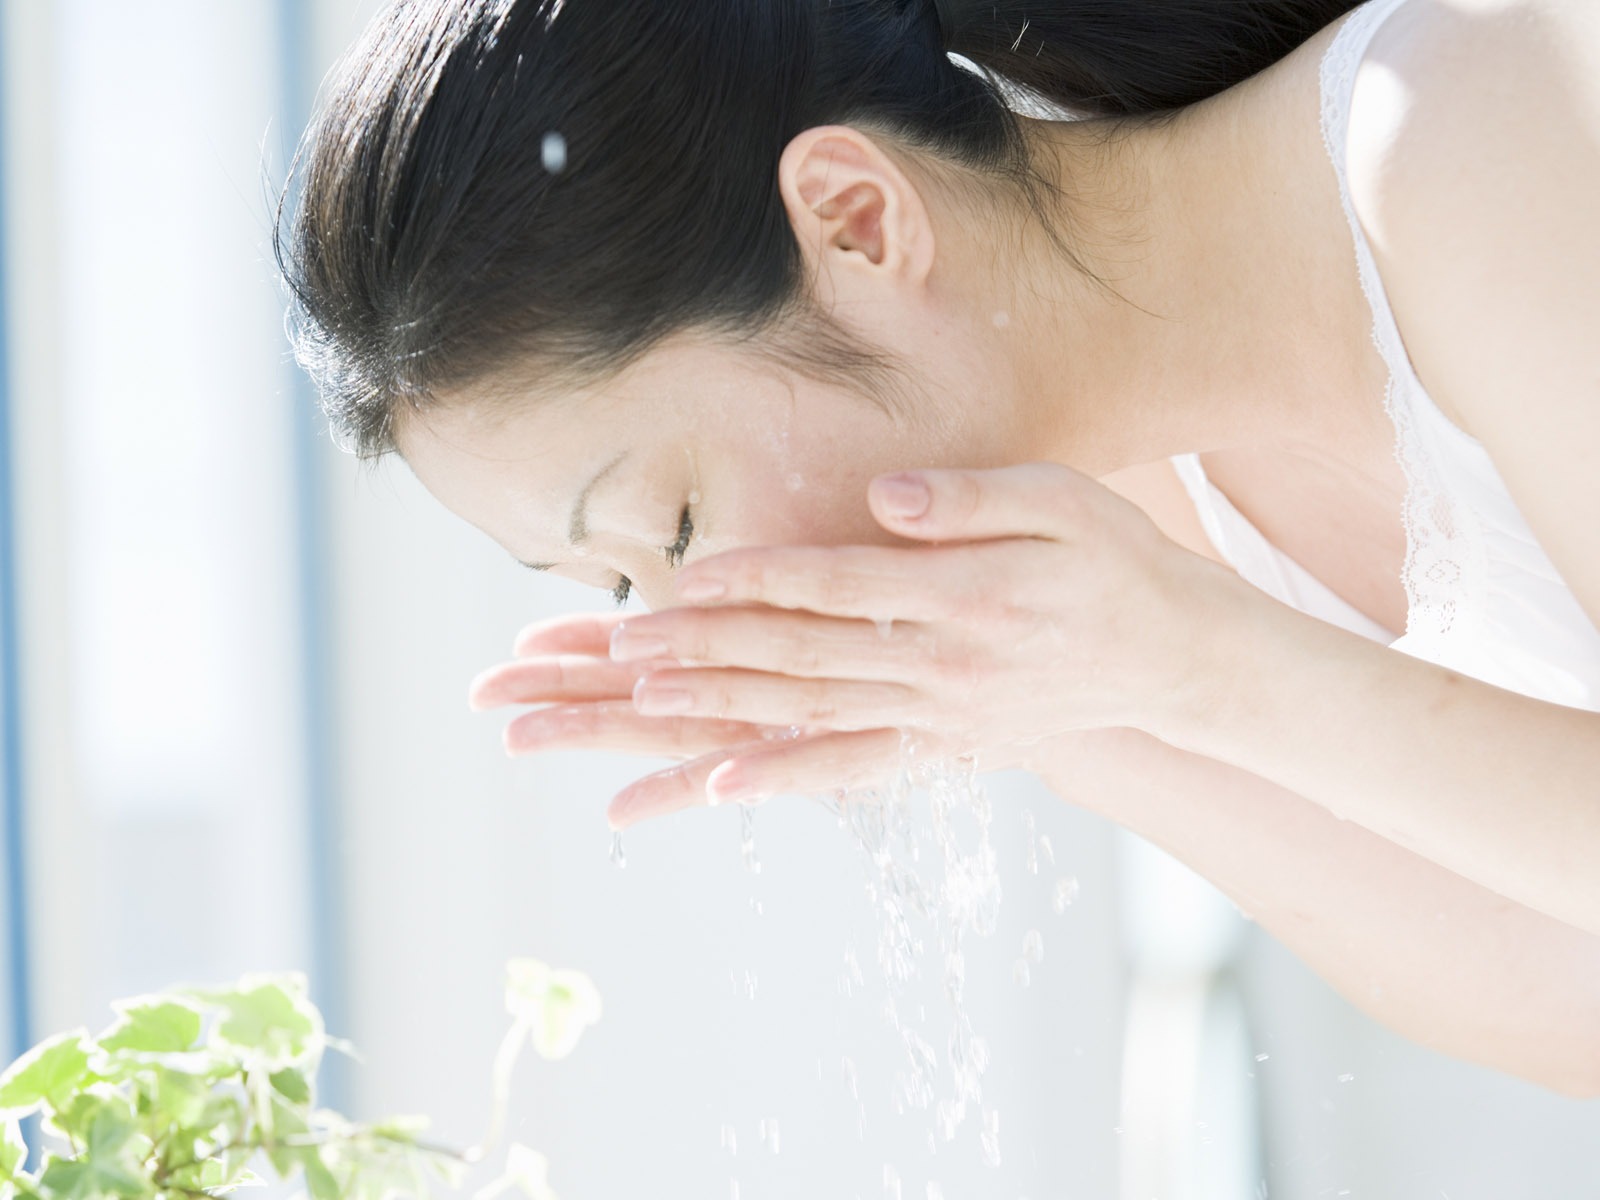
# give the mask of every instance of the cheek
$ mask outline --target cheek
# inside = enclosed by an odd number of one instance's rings
[[[888,544],[898,541],[874,521],[867,504],[867,486],[877,474],[894,467],[817,461],[809,474],[800,468],[783,474],[766,474],[747,480],[736,509],[722,529],[729,545],[807,545]]]

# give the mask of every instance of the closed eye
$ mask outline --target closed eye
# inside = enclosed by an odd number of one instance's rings
[[[693,537],[694,527],[690,507],[686,505],[682,510],[677,540],[670,546],[664,548],[669,567],[676,568],[681,566]]]

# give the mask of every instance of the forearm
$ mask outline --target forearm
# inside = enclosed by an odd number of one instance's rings
[[[1169,726],[1154,731],[1165,741],[1270,780],[1331,812],[1509,898],[1597,934],[1600,929],[1600,715],[1521,696],[1391,650],[1276,604],[1252,607],[1250,624],[1217,639],[1223,658]]]
[[[1600,1089],[1600,939],[1482,888],[1278,786],[1226,764],[1193,755],[1131,730],[1107,730],[1065,744],[1037,768],[1060,793],[1147,837],[1211,880],[1353,1003],[1395,1030],[1445,1053],[1505,1070],[1565,1093],[1591,1095]]]

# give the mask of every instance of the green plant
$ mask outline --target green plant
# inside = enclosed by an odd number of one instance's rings
[[[83,1029],[47,1039],[17,1060],[0,1077],[0,1200],[200,1200],[266,1182],[257,1167],[286,1181],[299,1175],[312,1200],[379,1200],[398,1195],[425,1197],[437,1181],[459,1186],[468,1168],[486,1157],[504,1128],[512,1071],[523,1048],[531,1044],[546,1059],[565,1056],[600,1012],[599,994],[586,976],[524,959],[509,963],[505,1003],[514,1021],[497,1054],[493,1074],[494,1101],[490,1132],[480,1146],[459,1152],[422,1142],[426,1119],[408,1117],[361,1124],[315,1105],[317,1072],[326,1049],[349,1051],[348,1044],[328,1035],[300,974],[245,977],[232,987],[179,989],[116,1003],[117,1020],[96,1038]],[[535,1200],[552,1200],[542,1155],[513,1144],[500,1177],[476,1194],[479,1200],[517,1189]],[[40,1112],[46,1144],[36,1170],[28,1171],[19,1121]]]

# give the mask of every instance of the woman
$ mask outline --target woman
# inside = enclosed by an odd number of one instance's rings
[[[336,430],[366,456],[399,451],[433,494],[528,565],[645,598],[652,615],[572,618],[525,631],[510,662],[474,683],[475,705],[539,704],[507,730],[513,752],[594,746],[673,756],[684,765],[637,782],[612,804],[616,827],[677,808],[869,782],[893,769],[906,730],[931,752],[1035,770],[1063,795],[1150,837],[1199,869],[1369,1014],[1432,1046],[1582,1096],[1600,1087],[1600,489],[1600,224],[1600,18],[1581,0],[1377,0],[1347,16],[1339,0],[1056,0],[654,0],[618,10],[597,0],[431,1],[392,8],[354,53],[310,136],[286,267],[302,313],[299,344]],[[1013,115],[1001,101],[1009,84],[1078,113],[1073,122]]]

